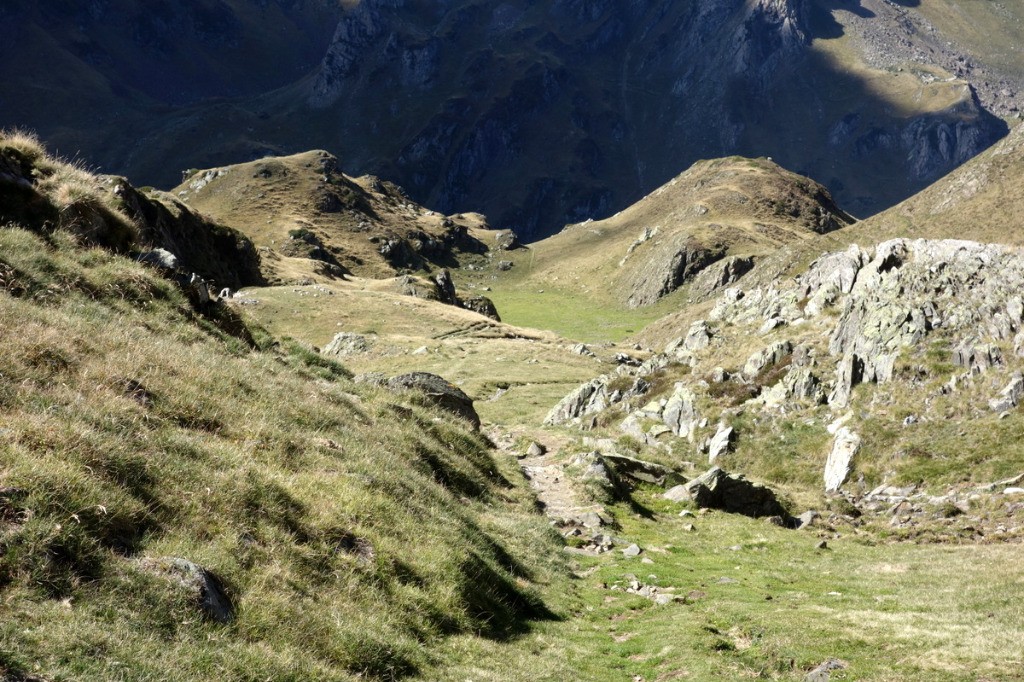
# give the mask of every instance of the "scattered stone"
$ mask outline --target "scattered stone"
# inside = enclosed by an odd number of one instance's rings
[[[538,457],[542,456],[547,453],[547,448],[543,445],[537,442],[532,442],[529,446],[526,451],[526,455],[532,457]]]
[[[513,262],[509,261],[502,260],[497,263],[497,267],[499,271],[508,271],[512,269],[514,264]]]
[[[815,545],[815,549],[818,550],[824,550],[828,549],[828,545],[826,540],[822,540]]]
[[[639,556],[642,552],[642,550],[637,544],[632,544],[622,550],[623,555],[630,558]]]
[[[589,347],[582,343],[578,343],[570,348],[570,352],[579,355],[589,357],[596,357],[596,355],[591,351]]]
[[[811,526],[820,518],[820,514],[816,511],[810,510],[799,515],[796,520],[796,528],[801,529],[806,528]]]

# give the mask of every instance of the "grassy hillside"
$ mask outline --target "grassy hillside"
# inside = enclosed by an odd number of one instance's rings
[[[39,228],[10,221],[0,229],[0,404],[0,675],[8,679],[169,679],[282,679],[394,678],[432,663],[439,639],[459,632],[504,639],[521,629],[524,617],[546,617],[536,587],[560,576],[554,540],[506,463],[495,457],[487,440],[465,423],[430,408],[414,397],[351,383],[349,371],[294,342],[278,344],[260,329],[246,330],[232,311],[218,304],[196,308],[174,282],[101,244],[131,248],[131,222],[114,210],[98,209],[88,231],[70,222]],[[214,575],[232,608],[226,619],[203,613],[199,591],[172,560],[186,559]],[[19,142],[6,139],[4,159]]]
[[[337,278],[350,273],[370,277],[389,277],[399,270],[423,270],[460,264],[458,259],[482,255],[489,247],[478,238],[487,235],[485,218],[475,213],[446,217],[417,205],[399,187],[370,176],[352,178],[339,171],[337,158],[321,150],[285,157],[269,157],[258,161],[221,168],[189,171],[186,180],[170,193],[188,206],[244,233],[262,250],[264,275],[276,282],[315,278]]]
[[[495,300],[505,319],[516,324],[552,329],[571,338],[590,340],[617,340],[639,331],[649,323],[687,303],[707,297],[721,282],[721,270],[730,258],[744,259],[739,275],[782,246],[802,242],[852,223],[854,219],[837,206],[824,188],[812,180],[783,169],[769,159],[730,158],[699,162],[636,204],[607,219],[567,226],[561,233],[522,249],[497,252],[485,271],[459,273],[468,286],[494,288],[486,294]],[[685,286],[705,273],[703,284],[697,290]],[[675,289],[686,287],[689,293],[672,295]],[[502,261],[512,264],[507,271],[498,266]]]

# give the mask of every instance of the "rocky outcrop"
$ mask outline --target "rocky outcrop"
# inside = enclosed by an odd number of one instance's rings
[[[266,284],[260,269],[260,257],[252,241],[240,232],[216,223],[178,201],[169,194],[159,193],[146,194],[133,187],[126,179],[118,177],[106,177],[102,185],[125,214],[135,222],[139,229],[142,242],[168,251],[176,257],[180,269],[196,273],[205,279],[216,283],[217,290],[222,287],[238,288]]]
[[[601,412],[610,404],[608,397],[607,379],[602,377],[586,383],[576,389],[560,401],[549,413],[544,421],[544,425],[560,425],[579,421],[583,417]]]
[[[1000,392],[999,396],[988,402],[991,409],[996,412],[1003,412],[1017,407],[1024,395],[1024,374],[1018,371],[1014,373],[1008,385]]]
[[[779,516],[789,519],[789,514],[770,489],[762,485],[749,481],[741,474],[729,474],[718,467],[714,467],[699,477],[682,486],[669,490],[665,495],[666,499],[677,501],[689,500],[701,508],[710,508],[755,517],[764,517]]]
[[[684,233],[673,235],[665,240],[657,247],[644,254],[642,265],[634,268],[626,275],[623,282],[628,307],[635,308],[651,305],[661,298],[671,293],[693,278],[711,264],[721,259],[725,254],[725,246],[717,245],[706,246]]]
[[[742,372],[745,377],[751,378],[755,377],[762,372],[778,364],[792,354],[793,346],[790,341],[784,340],[772,344],[766,348],[751,355],[743,366]]]

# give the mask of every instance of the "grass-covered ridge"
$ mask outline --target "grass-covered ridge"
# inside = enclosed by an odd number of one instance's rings
[[[532,586],[549,578],[553,568],[525,558],[524,546],[548,547],[552,537],[481,434],[404,396],[350,382],[344,369],[297,346],[274,346],[264,332],[239,338],[221,330],[238,328],[225,310],[196,311],[176,285],[152,270],[57,227],[43,234],[10,223],[0,229],[0,547],[0,676],[41,675],[46,679],[165,679],[172,669],[175,679],[349,679],[366,674],[390,679],[430,664],[432,644],[447,633],[470,632],[501,639],[518,631],[525,617],[549,615]],[[171,556],[194,562],[218,576],[235,608],[231,622],[221,625],[203,617],[193,592],[151,566]],[[263,340],[263,351],[251,346],[252,335]]]

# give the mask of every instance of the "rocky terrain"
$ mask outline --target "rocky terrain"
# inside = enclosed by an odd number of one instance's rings
[[[989,242],[953,239],[960,215],[1017,216],[1013,185],[1021,139],[1017,132],[922,195],[868,221],[856,224],[822,186],[767,159],[726,158],[699,163],[610,220],[575,224],[549,240],[526,247],[476,214],[444,215],[425,209],[390,182],[342,173],[334,156],[318,151],[190,172],[172,193],[143,188],[51,158],[31,135],[5,132],[0,140],[0,332],[8,349],[0,363],[0,595],[9,618],[0,619],[0,677],[13,680],[269,678],[343,680],[729,679],[769,672],[775,679],[962,679],[969,674],[1011,681],[1019,667],[1018,548],[1024,533],[1024,467],[1018,445],[1024,424],[1024,257],[1015,234],[988,220],[974,226]]]
[[[897,203],[990,145],[1008,131],[1000,116],[1013,116],[1019,104],[1018,8],[1012,3],[915,3],[722,0],[699,7],[657,0],[621,5],[610,2],[411,2],[398,1],[255,3],[198,1],[181,4],[99,0],[82,5],[4,4],[0,59],[9,66],[0,78],[6,125],[31,125],[64,154],[82,152],[108,170],[165,188],[177,183],[182,167],[209,168],[323,147],[339,155],[341,168],[353,175],[372,173],[403,186],[415,202],[444,214],[482,210],[494,225],[534,238],[550,235],[567,223],[605,217],[636,201],[699,159],[731,155],[764,156],[820,180],[853,215],[864,216]]]

